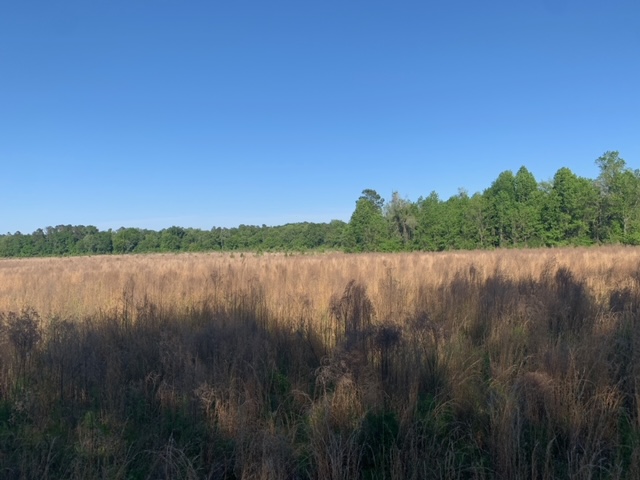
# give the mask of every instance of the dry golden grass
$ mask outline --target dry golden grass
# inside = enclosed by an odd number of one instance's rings
[[[640,271],[640,249],[628,247],[453,252],[449,253],[284,255],[196,254],[0,260],[0,464],[7,458],[9,478],[43,477],[54,468],[63,478],[316,478],[637,478],[640,473]]]
[[[230,293],[248,292],[259,287],[264,295],[269,313],[278,318],[299,317],[318,319],[324,315],[332,295],[343,290],[350,279],[366,286],[380,320],[403,317],[402,309],[425,303],[424,292],[449,285],[456,276],[472,277],[480,283],[495,275],[514,281],[539,278],[546,269],[553,275],[560,267],[567,267],[578,281],[583,281],[597,298],[605,298],[612,289],[632,285],[635,275],[640,273],[640,249],[631,247],[592,247],[588,248],[477,251],[466,252],[370,254],[272,255],[234,254],[153,254],[149,255],[16,259],[0,259],[0,311],[17,311],[28,305],[46,316],[79,317],[123,307],[123,301],[139,304],[145,300],[163,308],[185,308],[208,302],[223,302]]]

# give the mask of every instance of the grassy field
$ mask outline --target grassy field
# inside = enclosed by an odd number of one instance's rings
[[[88,257],[0,260],[0,477],[5,478],[417,479],[640,478],[640,248],[605,247],[585,249],[514,250],[428,254],[297,255],[211,254]]]

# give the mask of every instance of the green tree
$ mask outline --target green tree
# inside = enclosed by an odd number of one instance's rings
[[[597,210],[599,202],[599,194],[595,183],[591,180],[577,176],[570,169],[563,167],[557,171],[548,190],[548,195],[543,208],[543,214],[547,244],[554,245],[585,245],[593,242],[594,227],[597,219]]]
[[[385,205],[385,215],[392,229],[392,236],[396,238],[401,244],[403,249],[407,249],[413,239],[416,227],[417,227],[416,212],[415,206],[409,201],[401,198],[398,192],[393,192],[391,201]]]
[[[0,239],[0,254],[4,257],[18,257],[23,256],[23,252],[28,240],[28,235],[23,235],[20,231],[16,231],[14,234],[8,233]]]
[[[143,253],[150,253],[157,252],[161,251],[161,232],[145,229],[140,231],[141,238],[135,248],[136,252]]]
[[[32,237],[33,251],[33,256],[45,256],[51,254],[50,246],[48,242],[47,237],[45,233],[42,229],[38,229],[30,236]]]
[[[186,234],[185,228],[174,226],[168,228],[161,231],[160,242],[160,247],[162,251],[173,252],[178,251],[182,249],[182,241]]]
[[[620,176],[616,199],[618,204],[620,222],[622,227],[622,241],[627,244],[632,244],[636,245],[640,244],[640,171],[628,169]]]
[[[362,196],[357,200],[355,210],[350,219],[348,232],[349,242],[349,247],[357,251],[377,251],[381,250],[385,241],[388,240],[388,234],[387,223],[383,215],[383,211],[384,200],[373,190],[367,189],[362,192]]]
[[[375,190],[371,189],[366,189],[362,191],[362,196],[358,199],[364,199],[373,204],[376,209],[382,212],[384,205],[384,200]]]
[[[113,249],[112,242],[112,236],[110,232],[101,232],[97,231],[94,233],[87,233],[76,245],[76,253],[81,254],[111,254]]]
[[[489,219],[491,244],[500,247],[521,245],[529,246],[542,244],[544,238],[541,217],[543,198],[538,183],[533,175],[523,165],[515,175],[510,171],[503,171],[489,188],[484,193]]]
[[[138,245],[142,238],[142,233],[139,229],[133,228],[126,228],[122,227],[112,234],[112,244],[114,253],[119,254],[133,253]]]
[[[264,240],[264,229],[258,226],[241,224],[239,227],[229,229],[229,238],[225,241],[231,250],[256,250],[262,247]]]
[[[477,232],[470,218],[471,199],[468,194],[464,189],[460,189],[457,195],[450,197],[442,206],[442,231],[441,249],[471,249],[478,247]]]
[[[512,171],[508,170],[501,173],[488,189],[484,193],[489,207],[490,215],[490,221],[494,246],[502,247],[515,244],[515,237],[514,233],[516,216],[516,193],[515,178]]]
[[[323,224],[313,223],[304,223],[303,229],[304,247],[310,249],[315,249],[322,246],[324,244],[326,231]]]
[[[476,246],[480,248],[487,248],[494,243],[491,242],[490,214],[487,200],[485,196],[479,193],[475,193],[469,200],[468,206],[466,210],[466,219],[469,226],[470,235],[473,239]]]
[[[444,237],[446,229],[445,208],[438,195],[435,191],[432,191],[428,197],[418,199],[418,214],[415,241],[416,246],[421,250],[432,251],[437,251],[445,249]]]
[[[607,151],[595,161],[600,169],[600,174],[597,179],[597,184],[600,189],[599,230],[603,237],[610,241],[629,243],[640,243],[640,217],[639,213],[640,201],[640,171],[627,168],[626,163],[619,155],[618,151]]]
[[[215,226],[211,229],[210,233],[212,237],[216,250],[223,250],[230,249],[226,241],[229,236],[229,229],[220,227],[215,227]]]
[[[55,227],[46,227],[46,234],[47,240],[50,246],[50,250],[53,255],[60,256],[75,253],[75,244],[84,236],[82,230],[85,227],[74,227],[70,225],[59,225]]]
[[[538,183],[533,175],[526,167],[522,166],[514,176],[515,204],[513,227],[513,243],[528,246],[540,246],[543,242],[543,238],[541,214],[542,206],[542,193],[539,188]]]
[[[325,242],[325,246],[328,248],[339,248],[345,246],[345,237],[347,234],[348,228],[348,224],[341,220],[337,220],[333,219],[326,225]]]

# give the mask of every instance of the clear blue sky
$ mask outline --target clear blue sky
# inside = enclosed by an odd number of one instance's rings
[[[548,180],[562,166],[591,179],[599,174],[593,160],[608,150],[618,150],[631,168],[640,168],[640,2],[636,0],[411,1],[349,0],[39,0],[13,0],[0,5],[0,232],[30,231],[60,224],[94,225],[102,229],[124,226],[160,229],[174,225],[196,228],[349,219],[361,190],[371,187],[388,199],[394,190],[413,201],[435,190],[445,200],[463,187],[472,193],[486,189],[501,171],[527,166],[539,180]]]

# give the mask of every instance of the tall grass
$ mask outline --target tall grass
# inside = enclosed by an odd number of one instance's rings
[[[640,357],[640,249],[610,247],[586,249],[532,250],[428,254],[302,255],[168,255],[47,259],[0,260],[0,458],[0,478],[216,478],[257,479],[586,478],[638,478],[640,474]]]

